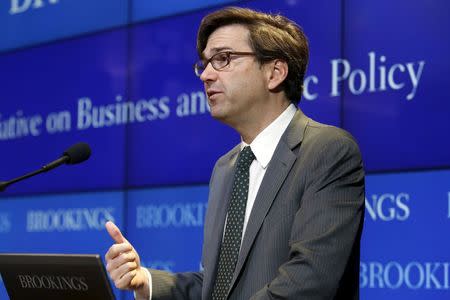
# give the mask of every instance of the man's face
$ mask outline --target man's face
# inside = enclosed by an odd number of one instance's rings
[[[215,118],[233,127],[237,127],[241,126],[247,122],[254,122],[261,114],[261,104],[267,100],[267,92],[266,81],[264,75],[264,68],[257,62],[255,56],[241,55],[232,56],[230,64],[220,71],[215,70],[209,62],[200,77],[204,84],[205,90],[208,96],[208,101],[211,108],[211,115]],[[247,28],[241,25],[234,24],[221,27],[214,31],[209,37],[203,56],[205,60],[217,53],[226,51],[239,52],[254,52],[249,44],[249,32]]]

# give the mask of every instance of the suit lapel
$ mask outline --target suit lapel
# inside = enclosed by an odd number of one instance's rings
[[[234,275],[230,286],[232,288],[244,264],[253,243],[266,216],[278,192],[286,178],[292,166],[296,160],[296,156],[291,150],[301,143],[308,119],[300,110],[298,110],[282,137],[274,153],[257,194],[246,229],[239,256]]]

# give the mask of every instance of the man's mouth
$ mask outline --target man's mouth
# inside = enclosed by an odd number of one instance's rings
[[[216,90],[208,90],[207,93],[208,98],[211,99],[211,97],[212,97],[217,94],[221,93],[220,91]]]

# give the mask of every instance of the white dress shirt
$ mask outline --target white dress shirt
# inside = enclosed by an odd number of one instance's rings
[[[247,144],[243,141],[241,141],[241,150],[246,146],[250,146],[256,158],[250,166],[249,175],[249,190],[243,228],[243,234],[245,232],[252,209],[259,189],[269,163],[282,136],[295,114],[296,110],[295,104],[290,104],[285,111],[281,114],[270,124],[262,131],[255,138],[250,145]],[[152,298],[152,280],[150,272],[145,268],[149,276],[149,300]],[[241,245],[243,240],[241,237]]]
[[[296,110],[295,106],[292,103],[288,108],[260,133],[257,136],[252,142],[250,146],[256,158],[250,166],[249,174],[249,190],[243,228],[243,234],[245,232],[252,209],[259,189],[269,163],[282,136],[295,114]],[[241,150],[246,146],[248,146],[243,140],[241,143]],[[241,237],[241,245],[243,239]]]

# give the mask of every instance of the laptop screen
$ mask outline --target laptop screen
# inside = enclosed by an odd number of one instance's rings
[[[32,299],[44,299],[53,300],[60,299],[94,300],[102,299],[111,300],[115,299],[102,262],[99,255],[82,255],[52,254],[6,254],[0,253],[0,273],[3,279],[6,289],[11,300]]]

